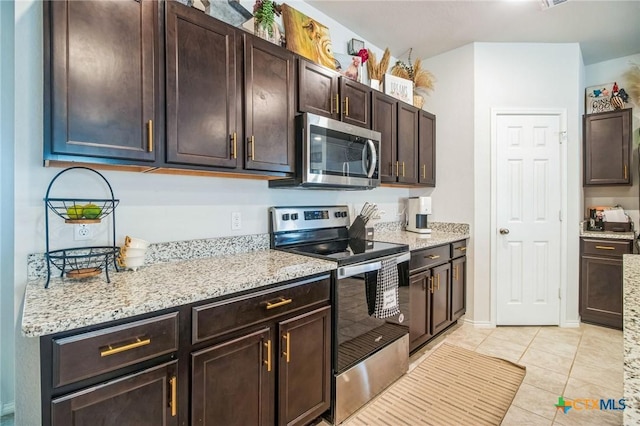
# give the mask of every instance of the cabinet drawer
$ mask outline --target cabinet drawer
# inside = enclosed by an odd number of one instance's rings
[[[616,257],[620,257],[624,254],[630,254],[633,250],[633,242],[630,240],[618,240],[604,239],[600,240],[592,239],[582,239],[582,253],[586,255],[594,255]]]
[[[413,271],[430,267],[446,262],[450,259],[450,244],[435,247],[412,252],[410,263],[410,270]]]
[[[299,282],[289,285],[256,293],[192,308],[192,342],[197,343],[225,333],[230,332],[313,304],[330,301],[330,282],[329,278],[308,282]]]
[[[57,387],[114,370],[175,351],[178,346],[178,312],[165,315],[68,337],[53,340],[53,386]]]
[[[461,240],[463,241],[458,241],[451,244],[451,258],[455,258],[460,257],[466,255],[467,245],[467,240]]]

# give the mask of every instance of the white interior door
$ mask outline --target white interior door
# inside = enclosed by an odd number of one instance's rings
[[[560,119],[559,115],[504,115],[496,116],[496,199],[496,286],[497,294],[496,325],[558,325],[560,308],[561,203],[562,186],[561,181]]]

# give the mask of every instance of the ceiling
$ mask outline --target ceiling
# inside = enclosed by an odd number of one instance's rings
[[[426,59],[473,42],[506,42],[579,43],[585,65],[634,54],[640,53],[640,0],[628,1],[604,0],[570,0],[550,8],[543,8],[541,0],[508,0],[496,1],[462,0],[437,1],[433,0],[388,0],[382,1],[360,0],[305,0],[313,7],[327,14],[372,44],[382,49],[389,46],[392,56],[406,60],[409,48],[413,48],[412,59],[419,58]]]

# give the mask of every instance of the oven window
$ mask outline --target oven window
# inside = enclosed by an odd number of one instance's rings
[[[371,145],[367,139],[320,127],[311,124],[309,138],[310,168],[312,173],[317,174],[366,178],[370,177],[377,180],[378,176],[377,166],[373,165],[373,157],[371,151]]]
[[[380,319],[369,315],[370,310],[367,301],[367,288],[364,275],[337,280],[337,293],[336,297],[337,311],[337,327],[336,332],[337,348],[337,369],[339,373],[344,371],[391,343],[407,334],[409,329],[409,291],[408,262],[403,262],[399,267],[399,294],[400,314],[386,319]],[[375,275],[369,281],[375,282]]]

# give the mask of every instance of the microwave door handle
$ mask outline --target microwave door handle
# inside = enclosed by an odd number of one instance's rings
[[[343,162],[342,173],[343,171],[343,176],[349,176],[349,163],[347,162]]]
[[[372,140],[368,139],[367,144],[370,150],[371,154],[371,162],[370,167],[367,174],[367,177],[370,178],[372,177],[376,167],[377,163],[377,154],[375,148],[375,146]],[[364,162],[364,157],[363,160],[363,169],[366,169]]]

